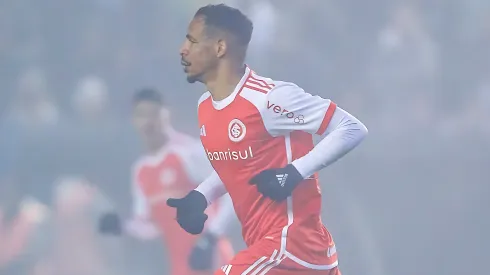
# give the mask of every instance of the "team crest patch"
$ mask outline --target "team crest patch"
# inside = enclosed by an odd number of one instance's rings
[[[228,134],[231,141],[236,142],[242,141],[246,134],[246,129],[245,124],[238,119],[234,119],[229,123],[228,130]]]

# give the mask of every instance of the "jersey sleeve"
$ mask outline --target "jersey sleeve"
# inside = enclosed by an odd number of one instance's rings
[[[225,186],[224,185],[216,171],[213,170],[211,173],[195,190],[201,193],[205,196],[207,201],[209,205],[224,195],[228,193]]]
[[[131,185],[131,190],[133,202],[132,203],[132,217],[124,222],[124,228],[125,232],[132,236],[141,240],[151,240],[157,238],[161,233],[153,223],[150,217],[151,214],[146,197],[141,189],[139,181],[137,175],[137,166],[134,167],[132,175],[133,179]]]
[[[131,185],[131,190],[133,202],[132,201],[132,206],[133,216],[138,218],[145,219],[149,217],[150,213],[150,209],[149,209],[147,201],[140,186],[136,172],[137,171],[133,171],[133,179]]]
[[[297,130],[319,135],[325,134],[337,107],[331,100],[309,94],[293,83],[280,82],[267,94],[265,110],[262,113],[265,126],[272,136],[279,136]]]
[[[196,141],[191,143],[184,149],[187,152],[182,155],[186,172],[189,177],[193,183],[197,186],[207,178],[211,173],[213,169],[206,155],[204,148],[200,142]]]
[[[236,216],[231,198],[228,194],[224,194],[219,200],[219,208],[217,212],[215,217],[211,220],[209,224],[208,231],[209,232],[216,236],[220,236],[224,234],[228,229],[233,222],[231,221],[236,220]]]
[[[204,149],[201,143],[197,142],[192,152],[191,157],[192,155],[193,169],[192,178],[197,185],[204,181],[214,169],[213,169]]]
[[[310,152],[303,156],[293,161],[292,163],[304,178],[309,177],[318,171],[328,166],[336,161],[360,144],[362,140],[366,137],[368,131],[365,125],[355,117],[344,110],[340,108],[336,108],[336,110],[322,138]]]
[[[204,195],[207,201],[208,205],[212,204],[214,202],[219,200],[219,207],[215,217],[210,223],[207,230],[215,236],[219,236],[226,232],[230,223],[233,217],[236,217],[231,199],[225,187],[218,174],[214,170],[195,190],[199,192]]]

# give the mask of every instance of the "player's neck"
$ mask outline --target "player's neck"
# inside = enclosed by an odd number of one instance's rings
[[[226,98],[231,95],[243,76],[245,72],[245,65],[241,65],[237,66],[223,66],[219,67],[215,73],[215,77],[205,82],[208,91],[211,93],[213,100],[220,101]]]
[[[150,141],[147,142],[146,147],[148,154],[152,154],[151,155],[158,153],[169,141],[169,135],[165,133],[163,133],[159,136],[154,138]]]

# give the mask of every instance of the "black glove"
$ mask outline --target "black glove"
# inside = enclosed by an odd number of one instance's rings
[[[199,238],[191,252],[189,258],[189,265],[193,270],[200,271],[208,271],[214,269],[215,250],[216,244],[218,239],[210,233],[206,233],[201,237]]]
[[[291,163],[284,168],[264,170],[257,175],[250,179],[249,183],[257,186],[258,192],[271,199],[280,202],[284,200],[291,195],[296,186],[303,180],[302,176],[295,167]]]
[[[193,190],[183,198],[179,199],[171,198],[167,200],[167,205],[177,209],[177,221],[182,228],[189,233],[195,235],[200,234],[203,230],[205,221],[209,218],[204,212],[207,207],[207,201],[203,194],[197,191]]]
[[[120,235],[122,232],[122,227],[120,219],[117,213],[107,213],[105,214],[104,214],[99,218],[98,225],[99,232],[105,235]]]

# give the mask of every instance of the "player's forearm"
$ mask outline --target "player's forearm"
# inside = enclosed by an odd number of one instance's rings
[[[231,220],[235,219],[236,215],[233,206],[232,201],[229,195],[223,195],[219,200],[219,208],[216,215],[214,219],[211,220],[209,225],[208,232],[209,232],[216,236],[220,236],[224,234],[227,230]]]
[[[213,202],[227,193],[227,191],[223,183],[216,172],[214,171],[213,171],[210,176],[199,185],[195,190],[199,192],[204,195],[209,205]]]
[[[296,160],[292,163],[300,173],[305,178],[333,163],[337,160],[342,157],[358,145],[364,138],[367,135],[368,131],[364,124],[350,114],[340,108],[337,108],[329,126],[326,136],[306,155]]]

